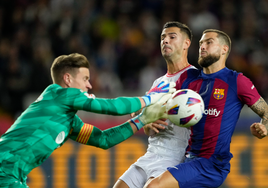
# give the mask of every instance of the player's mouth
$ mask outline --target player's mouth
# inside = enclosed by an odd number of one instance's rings
[[[165,44],[162,48],[163,50],[167,50],[170,49],[171,51],[171,47],[170,47],[166,45]]]
[[[207,54],[207,52],[203,51],[200,53],[200,57],[208,55]]]

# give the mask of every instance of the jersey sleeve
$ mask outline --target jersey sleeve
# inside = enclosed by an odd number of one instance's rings
[[[141,109],[141,105],[140,101],[138,97],[120,97],[112,99],[104,98],[94,98],[90,96],[87,92],[83,92],[78,89],[72,88],[68,88],[68,91],[66,96],[62,99],[65,105],[69,106],[75,110],[82,110],[101,114],[118,115],[124,115],[132,113],[137,111]]]
[[[241,73],[239,73],[237,79],[237,91],[239,99],[245,104],[247,104],[249,107],[253,105],[261,97],[258,92],[257,90],[249,78],[248,78]]]
[[[77,116],[76,116],[74,121],[73,122],[73,126],[69,136],[71,139],[82,144],[90,145],[104,149],[107,149],[112,147],[115,145],[120,143],[128,138],[133,135],[133,132],[130,124],[127,122],[118,126],[107,129],[103,131],[92,125],[85,123],[83,123],[81,119]]]
[[[122,115],[129,114],[133,112],[135,112],[141,109],[141,104],[139,98],[135,97],[117,97],[119,98],[111,99],[97,98],[93,100],[88,100],[86,101],[84,107],[83,105],[83,110],[84,110],[96,113],[114,115]]]
[[[85,123],[76,115],[75,115],[73,119],[72,126],[69,134],[69,138],[80,143],[87,143],[87,141],[89,138],[92,132],[93,128],[94,127],[90,125]],[[88,134],[83,134],[86,133]]]

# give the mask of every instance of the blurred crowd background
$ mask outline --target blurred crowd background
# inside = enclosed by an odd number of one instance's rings
[[[50,67],[55,57],[76,52],[83,54],[90,60],[91,82],[94,88],[90,91],[99,97],[115,97],[121,95],[133,96],[142,94],[149,89],[153,81],[158,77],[166,73],[166,64],[160,53],[160,33],[165,22],[175,20],[187,24],[191,29],[194,36],[189,53],[189,62],[197,67],[198,49],[198,42],[204,29],[213,28],[225,31],[232,38],[232,50],[227,62],[227,67],[243,73],[251,79],[262,96],[268,101],[268,0],[189,0],[185,1],[179,0],[0,0],[0,111],[0,115],[14,119],[26,108],[25,101],[32,94],[39,94],[51,83],[50,72]]]
[[[191,29],[194,36],[189,52],[189,63],[199,67],[197,63],[199,42],[203,30],[210,28],[220,29],[229,34],[232,40],[232,49],[227,62],[227,67],[243,73],[251,79],[262,96],[268,103],[268,0],[143,0],[0,0],[0,135],[5,132],[12,123],[29,104],[34,101],[47,86],[52,83],[50,76],[50,67],[55,57],[65,54],[76,53],[84,54],[90,60],[91,81],[93,88],[89,93],[93,93],[98,97],[139,96],[144,94],[149,89],[156,78],[166,73],[166,64],[160,52],[160,35],[163,25],[168,21],[177,21],[187,24]],[[44,164],[29,175],[29,186],[37,188],[68,187],[74,187],[78,184],[82,187],[111,187],[120,175],[140,156],[146,151],[147,143],[147,137],[143,134],[137,134],[130,139],[106,151],[92,147],[88,148],[81,145],[77,146],[74,142],[67,142],[63,149],[59,149]],[[259,120],[248,107],[249,111],[243,110],[232,140],[231,150],[235,157],[232,161],[232,169],[230,174],[222,187],[227,188],[240,187],[247,188],[256,187],[261,188],[268,187],[267,178],[267,145],[250,136],[248,125]],[[107,119],[92,113],[78,114],[83,120],[104,129],[123,122],[119,117]],[[98,165],[94,167],[95,162],[88,162],[90,156],[98,156],[93,159],[100,159]],[[91,172],[92,177],[80,175],[80,172]],[[76,159],[77,155],[81,160]]]

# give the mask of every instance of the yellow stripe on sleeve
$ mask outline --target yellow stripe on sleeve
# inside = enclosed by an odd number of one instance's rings
[[[88,141],[90,137],[93,130],[93,126],[89,124],[84,124],[81,129],[76,140],[78,142],[83,144],[87,144]]]

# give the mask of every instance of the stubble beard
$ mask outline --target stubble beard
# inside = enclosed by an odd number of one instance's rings
[[[164,58],[165,59],[170,59],[172,55],[172,53],[162,53],[162,55]]]
[[[220,59],[220,55],[210,55],[212,54],[208,55],[204,57],[199,57],[198,59],[198,63],[201,67],[206,68],[210,66],[216,62]]]

